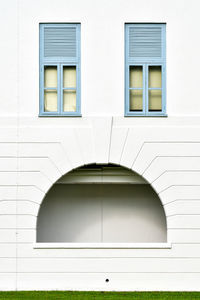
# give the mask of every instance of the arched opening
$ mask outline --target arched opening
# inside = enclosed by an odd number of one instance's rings
[[[82,167],[72,171],[63,177],[54,184],[42,202],[38,216],[37,227],[37,242],[42,243],[146,243],[163,243],[167,242],[167,230],[165,213],[161,202],[158,196],[150,185],[142,177],[130,170],[119,166],[108,164],[110,165],[90,165]]]

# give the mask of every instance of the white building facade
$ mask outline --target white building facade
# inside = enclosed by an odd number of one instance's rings
[[[151,1],[144,0],[124,1],[59,0],[55,1],[7,0],[0,3],[2,73],[1,74],[0,145],[0,290],[171,290],[200,290],[200,104],[198,92],[199,82],[199,63],[198,56],[200,52],[199,25],[199,0]],[[166,113],[162,115],[125,116],[125,24],[141,24],[166,24]],[[48,24],[80,24],[80,116],[42,116],[39,112],[40,102],[39,25]],[[106,194],[106,200],[97,201]],[[79,235],[81,228],[88,229]],[[150,229],[145,238],[145,228]]]

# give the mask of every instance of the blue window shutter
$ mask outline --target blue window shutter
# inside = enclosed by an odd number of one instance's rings
[[[149,24],[145,23],[141,24],[137,23],[138,24],[125,24],[125,116],[162,116],[166,114],[166,31],[166,24]],[[142,112],[130,111],[129,106],[129,68],[134,65],[138,65],[142,66],[145,73],[144,76],[145,79],[143,83],[143,95],[145,95],[144,103]],[[148,86],[148,70],[149,66],[161,66],[162,70],[162,111],[149,111],[148,106],[148,97],[149,93]]]
[[[127,49],[127,55],[126,59],[130,62],[143,62],[141,63],[150,62],[165,62],[165,45],[166,41],[165,32],[165,24],[126,24],[126,37],[127,45],[126,43]]]
[[[81,111],[80,98],[80,24],[40,24],[40,116],[80,116]],[[76,92],[76,111],[72,112],[64,112],[62,108],[62,92],[63,94],[61,78],[63,78],[62,74],[63,66],[69,66],[76,66],[77,77]],[[44,66],[57,66],[58,78],[57,92],[58,102],[58,112],[44,112]]]
[[[130,27],[129,32],[129,57],[137,58],[138,57],[154,57],[161,58],[162,56],[162,31],[161,27],[153,27],[149,28],[148,26],[143,27],[139,26],[137,27]]]
[[[66,27],[62,26],[64,27],[45,27],[44,30],[44,56],[47,57],[64,57],[73,58],[77,56],[76,49],[76,27]]]

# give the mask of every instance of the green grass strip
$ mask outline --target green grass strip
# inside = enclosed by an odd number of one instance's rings
[[[0,299],[4,299],[21,300],[26,299],[31,300],[38,299],[47,300],[51,299],[60,300],[105,300],[103,299],[110,300],[152,300],[150,299],[157,300],[195,300],[200,299],[200,292],[89,292],[55,291],[21,291],[17,292],[0,292]]]

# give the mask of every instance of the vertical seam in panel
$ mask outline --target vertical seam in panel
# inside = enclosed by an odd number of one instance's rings
[[[102,243],[104,239],[103,234],[103,198],[100,192],[101,198],[101,241]]]
[[[101,228],[100,231],[101,229],[100,236],[100,242],[103,242],[103,197],[101,191],[103,190],[101,189],[103,182],[103,171],[101,167],[101,184],[99,190],[100,202],[101,208],[101,212],[100,227]]]
[[[16,148],[17,154],[17,164],[16,183],[16,284],[15,282],[16,286],[15,289],[18,290],[18,244],[17,246],[18,239],[18,235],[17,222],[18,218],[17,215],[18,211],[17,206],[18,192],[19,174],[19,79],[20,75],[19,71],[20,63],[20,56],[19,58],[20,52],[20,42],[19,38],[20,34],[19,35],[20,27],[19,20],[20,20],[19,16],[20,4],[20,0],[17,0],[17,129],[16,127],[17,135],[17,150]]]

